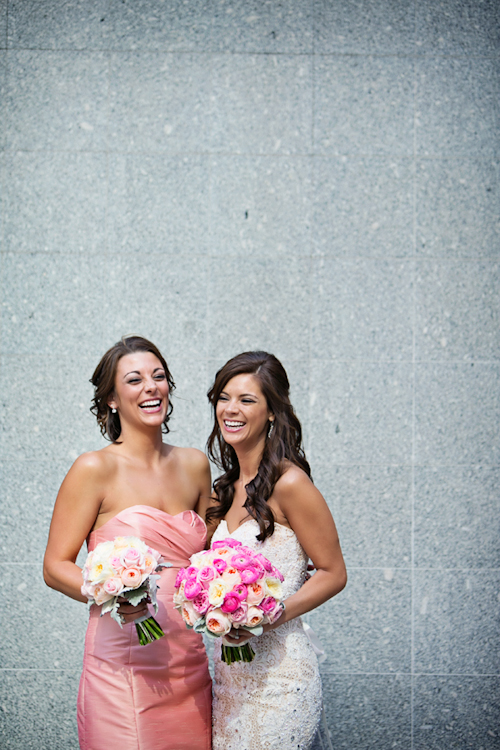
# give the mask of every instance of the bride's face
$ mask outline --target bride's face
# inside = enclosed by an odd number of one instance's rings
[[[252,447],[260,442],[264,442],[269,425],[269,419],[272,415],[257,378],[252,374],[240,374],[229,380],[219,397],[216,408],[216,416],[222,436],[226,442],[235,448],[239,446],[247,449]]]
[[[165,371],[159,359],[152,352],[138,352],[124,356],[119,360],[116,371],[114,392],[108,403],[111,408],[117,408],[122,426],[127,423],[136,425],[161,426],[167,412],[169,401],[169,389]]]

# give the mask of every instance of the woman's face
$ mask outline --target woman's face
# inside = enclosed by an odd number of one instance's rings
[[[235,448],[239,446],[249,449],[264,440],[269,427],[269,419],[272,415],[261,389],[257,378],[252,374],[240,374],[230,379],[220,394],[216,407],[216,416],[222,436],[226,442]]]
[[[118,362],[115,380],[115,389],[108,402],[109,407],[117,409],[122,426],[126,423],[138,425],[161,426],[166,415],[169,403],[169,389],[165,371],[159,359],[152,352],[136,352],[122,357]]]

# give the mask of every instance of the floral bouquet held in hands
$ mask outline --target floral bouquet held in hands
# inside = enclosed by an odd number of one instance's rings
[[[117,609],[124,600],[135,606],[145,599],[152,603],[156,613],[158,609],[156,595],[158,575],[154,575],[161,567],[171,567],[170,563],[161,562],[161,555],[137,537],[117,537],[112,541],[106,541],[98,544],[93,551],[89,553],[82,571],[84,581],[81,588],[82,594],[88,598],[90,605],[95,604],[101,607],[101,616],[109,612],[112,618],[122,627],[122,618]],[[162,637],[164,633],[154,617],[147,615],[135,621],[140,645],[147,645]]]
[[[275,622],[283,613],[282,596],[282,575],[267,558],[231,538],[214,542],[211,549],[194,555],[190,559],[191,565],[179,571],[175,584],[174,605],[180,612],[187,626],[200,633],[205,633],[211,637],[223,637],[221,659],[228,664],[237,661],[252,661],[255,655],[251,645],[235,646],[224,641],[224,636],[233,628],[244,628],[256,635],[261,635],[264,624]]]

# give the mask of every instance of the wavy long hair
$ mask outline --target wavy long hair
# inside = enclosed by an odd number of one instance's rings
[[[90,411],[95,415],[102,434],[107,439],[114,443],[118,442],[121,432],[120,418],[118,412],[112,413],[108,403],[114,392],[116,373],[119,360],[124,356],[138,352],[149,352],[155,355],[161,363],[165,373],[169,389],[169,397],[176,387],[164,357],[153,343],[140,336],[133,335],[123,337],[104,354],[96,368],[90,381],[94,387],[94,394]],[[170,397],[169,404],[162,426],[163,434],[169,433],[168,422],[172,413],[173,407]]]
[[[228,382],[234,377],[241,374],[253,374],[257,379],[269,409],[275,417],[271,434],[266,437],[263,453],[256,476],[245,487],[247,496],[244,506],[248,512],[259,524],[260,532],[256,539],[263,541],[274,533],[274,515],[268,503],[277,482],[285,470],[285,461],[289,461],[302,469],[311,477],[311,471],[302,447],[302,429],[289,398],[289,381],[285,370],[280,362],[274,355],[261,351],[252,351],[242,353],[232,358],[217,372],[214,383],[207,394],[213,409],[214,426],[207,442],[208,455],[224,473],[216,479],[213,485],[218,504],[207,511],[207,521],[223,518],[231,507],[234,497],[234,484],[239,477],[240,469],[235,450],[223,440],[216,414],[217,404],[221,394]]]

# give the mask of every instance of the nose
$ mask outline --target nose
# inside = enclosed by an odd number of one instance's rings
[[[154,392],[156,390],[157,386],[156,382],[155,380],[151,378],[146,381],[145,387],[146,391],[150,392]]]
[[[237,402],[235,400],[231,399],[225,403],[225,411],[230,414],[235,414],[238,410]]]

